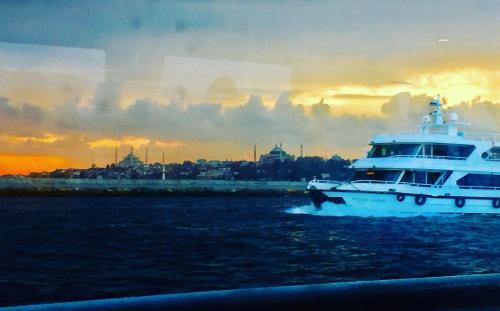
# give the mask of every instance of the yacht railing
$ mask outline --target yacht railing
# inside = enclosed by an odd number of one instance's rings
[[[464,137],[468,139],[475,140],[487,141],[491,141],[495,142],[496,141],[500,141],[500,133],[477,132],[473,132],[467,133],[468,132],[464,133]]]
[[[484,160],[489,161],[495,161],[500,162],[500,158],[487,158]]]
[[[419,187],[425,187],[429,188],[435,186],[432,184],[427,184],[417,183],[405,182],[401,182],[397,184],[399,184],[412,186]],[[441,185],[437,186],[434,187],[441,187]]]
[[[402,182],[390,181],[370,180],[356,180],[349,183],[354,184],[359,183],[378,184],[390,184],[407,185],[419,187],[432,187],[435,185],[431,184],[415,183],[406,182]],[[437,185],[439,186],[434,186],[437,187],[441,187],[441,185]]]
[[[500,190],[500,187],[488,186],[459,186],[460,189],[473,189],[490,190]]]
[[[415,187],[434,188],[442,188],[443,184],[442,180],[438,179],[434,184],[421,183],[409,182],[404,182],[377,180],[354,180],[346,182],[354,186],[354,184],[387,184],[402,185],[406,185]],[[494,190],[500,190],[500,187],[490,186],[458,186],[459,188],[464,189],[473,189]],[[345,182],[326,180],[313,180],[313,182],[320,183],[339,185]]]
[[[418,187],[435,188],[442,188],[442,184],[425,184],[421,183],[403,182],[388,181],[372,180],[357,180],[349,182],[352,184],[358,184],[362,183],[369,184],[389,184],[406,185]],[[500,187],[478,186],[459,186],[459,188],[464,189],[474,189],[495,190],[500,190]]]
[[[500,133],[490,132],[459,132],[457,136],[466,138],[470,140],[485,141],[494,141],[492,142],[500,141]],[[420,131],[408,131],[404,132],[383,133],[375,136],[390,136],[413,135],[428,135],[423,133]],[[448,131],[438,130],[430,131],[427,134],[442,135],[448,136],[449,135]]]
[[[396,184],[396,181],[390,181],[372,180],[355,180],[350,182],[351,184],[358,183],[378,184]]]
[[[401,131],[399,132],[389,132],[378,134],[374,137],[383,136],[400,136],[405,135],[403,136],[410,135],[425,135],[420,131]],[[447,131],[429,131],[428,135],[429,134],[445,135],[449,135]]]
[[[327,180],[320,180],[314,179],[316,180],[312,180],[312,182],[317,183],[333,184],[337,184],[336,185],[343,183],[341,181]]]
[[[468,158],[466,157],[446,156],[442,156],[424,155],[394,155],[389,157],[390,158],[413,158],[432,159],[436,159],[455,160],[465,160]]]

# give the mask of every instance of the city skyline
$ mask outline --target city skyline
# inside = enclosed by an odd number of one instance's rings
[[[295,157],[318,157],[324,159],[328,159],[337,155],[335,154],[326,154],[322,155],[316,154],[304,154],[303,144],[300,145],[298,154],[288,152],[281,142],[279,144],[275,144],[266,149],[260,150],[256,143],[251,146],[251,155],[246,155],[242,158],[206,158],[206,157],[187,159],[182,159],[178,161],[166,161],[164,149],[149,149],[148,145],[141,145],[137,148],[134,148],[134,145],[123,145],[120,147],[116,146],[111,155],[100,164],[92,163],[78,167],[72,167],[69,163],[59,162],[56,156],[50,164],[49,169],[43,169],[43,167],[31,166],[26,167],[21,170],[10,171],[6,170],[5,172],[0,171],[0,176],[13,174],[28,175],[32,173],[48,172],[63,169],[86,169],[94,166],[99,167],[106,167],[110,165],[119,163],[131,154],[132,154],[145,165],[168,164],[180,164],[186,162],[212,161],[215,162],[260,162],[262,156],[269,154],[272,150],[279,146],[286,154]]]
[[[82,5],[75,1],[28,2],[7,0],[0,4],[0,17],[5,23],[0,34],[0,174],[50,170],[62,167],[87,167],[94,163],[102,166],[112,158],[116,147],[122,152],[132,146],[141,153],[147,146],[153,159],[155,153],[160,159],[163,151],[167,162],[199,159],[253,159],[253,143],[263,153],[282,140],[292,154],[299,154],[302,143],[308,155],[328,156],[339,154],[347,159],[364,155],[371,136],[379,132],[409,130],[417,128],[431,98],[440,93],[448,103],[445,108],[458,113],[461,121],[470,122],[477,131],[500,131],[500,74],[499,9],[494,1],[444,1],[411,3],[390,1],[314,2],[291,1],[286,6],[271,2],[250,3],[185,1],[181,2],[128,1],[89,1]]]

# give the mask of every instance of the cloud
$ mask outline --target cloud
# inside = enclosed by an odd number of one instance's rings
[[[460,105],[450,108],[450,111],[458,112],[461,121],[470,123],[472,127],[479,131],[494,132],[500,132],[500,104],[494,103],[487,101],[481,102],[471,102],[461,103]]]
[[[38,107],[28,103],[24,103],[18,106],[11,105],[7,98],[0,98],[0,117],[7,119],[11,121],[16,121],[25,122],[29,124],[37,124],[43,121],[44,115],[43,111]]]
[[[390,123],[399,123],[404,126],[412,126],[414,127],[421,122],[423,116],[430,112],[429,104],[433,97],[424,94],[412,96],[409,92],[403,92],[394,96],[386,103],[381,107],[381,111],[387,118]]]
[[[391,98],[381,108],[382,115],[369,117],[345,114],[337,115],[331,114],[335,107],[322,102],[312,105],[309,113],[301,103],[295,104],[290,101],[288,93],[283,93],[272,108],[265,106],[259,96],[252,96],[244,103],[238,106],[224,108],[220,104],[210,103],[202,103],[185,106],[172,102],[165,104],[146,99],[137,100],[127,107],[121,107],[116,104],[117,97],[116,84],[109,84],[100,87],[91,105],[77,105],[73,103],[66,105],[66,109],[57,109],[52,112],[56,114],[55,124],[66,124],[62,130],[82,131],[88,134],[105,138],[121,139],[125,136],[144,137],[159,141],[197,141],[202,142],[235,141],[245,144],[259,143],[268,145],[283,141],[293,144],[307,143],[317,145],[330,145],[335,148],[362,146],[369,140],[370,136],[381,131],[417,129],[423,116],[430,112],[429,102],[433,98],[424,94],[413,96],[409,93],[400,93]],[[482,128],[490,126],[492,131],[498,127],[494,121],[500,110],[500,105],[489,102],[475,102],[452,106],[453,110],[463,115],[463,119],[475,123]],[[68,113],[74,118],[70,124],[64,122]],[[491,123],[485,123],[487,116]],[[69,112],[68,107],[74,111]]]
[[[182,141],[178,141],[172,140],[174,141],[155,141],[155,146],[157,146],[163,149],[168,148],[174,148],[183,147],[188,145],[188,143]]]
[[[150,140],[146,138],[129,136],[125,136],[120,139],[101,139],[87,142],[91,148],[113,148],[118,147],[123,145],[130,146],[137,148],[148,145],[150,142]]]
[[[22,103],[18,105],[14,105],[6,98],[0,97],[0,132],[8,134],[19,134],[24,136],[36,135],[38,129],[43,125],[45,118],[45,112],[40,107],[27,103]]]
[[[0,15],[5,27],[0,28],[0,40],[7,42],[30,43],[76,47],[92,47],[104,50],[106,54],[106,75],[120,75],[122,79],[137,75],[134,60],[138,58],[143,76],[150,76],[150,71],[161,68],[165,55],[189,56],[245,62],[251,61],[290,66],[294,72],[294,87],[299,88],[321,84],[376,84],[383,80],[404,80],[413,74],[453,67],[479,67],[490,70],[499,68],[498,10],[493,2],[483,1],[479,3],[462,1],[457,5],[453,0],[434,2],[408,2],[398,6],[388,2],[373,3],[368,1],[343,2],[313,1],[291,1],[285,5],[287,14],[283,14],[283,2],[256,2],[156,1],[112,0],[105,3],[98,1],[73,2],[53,1],[49,4],[35,2],[15,4],[11,1],[0,4]],[[436,44],[436,39],[453,38],[451,44]]]
[[[39,137],[33,136],[32,137],[28,136],[14,136],[8,135],[2,134],[4,135],[0,135],[0,140],[1,142],[10,143],[17,143],[34,142],[53,143],[63,139],[65,137],[61,136],[57,136],[49,134],[45,134],[45,135]]]
[[[392,96],[381,95],[377,95],[361,94],[335,94],[330,97],[332,97],[342,99],[388,99]]]
[[[318,117],[329,117],[331,110],[329,105],[328,104],[324,104],[324,102],[323,98],[320,102],[311,106],[311,112],[313,116]]]
[[[382,106],[380,116],[361,116],[353,114],[335,114],[335,106],[321,102],[308,107],[290,101],[288,93],[282,93],[273,107],[265,106],[260,96],[251,96],[239,106],[227,107],[214,103],[201,103],[189,105],[182,105],[176,102],[162,103],[147,99],[136,100],[128,106],[117,105],[121,84],[107,83],[100,86],[91,102],[82,102],[77,98],[51,108],[42,109],[30,104],[14,104],[5,99],[0,100],[0,116],[2,123],[4,150],[11,153],[32,153],[73,158],[79,163],[110,163],[114,156],[114,148],[118,146],[122,155],[132,146],[142,155],[146,146],[155,154],[165,150],[168,162],[207,157],[225,159],[251,158],[251,148],[255,142],[260,147],[259,152],[267,152],[267,148],[282,141],[289,152],[297,153],[300,144],[322,156],[338,153],[350,157],[361,157],[372,135],[383,132],[417,130],[424,114],[429,113],[431,97],[425,94],[417,95],[402,93],[393,96]],[[477,99],[447,109],[458,113],[462,121],[472,123],[476,129],[483,131],[499,131],[500,104]],[[24,134],[22,122],[33,122],[32,135]]]

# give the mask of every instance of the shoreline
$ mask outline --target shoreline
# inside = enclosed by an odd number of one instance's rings
[[[6,177],[0,177],[0,196],[122,196],[140,196],[144,195],[159,196],[226,196],[230,197],[253,196],[306,196],[306,182],[275,181],[246,181],[224,180],[161,180],[119,179],[115,180],[105,179],[75,179],[51,178]]]

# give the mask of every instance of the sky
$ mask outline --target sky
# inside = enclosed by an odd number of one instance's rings
[[[122,158],[133,148],[138,157],[144,158],[147,145],[151,161],[160,161],[163,151],[168,162],[199,159],[253,160],[253,144],[263,154],[281,142],[286,151],[296,155],[303,143],[305,155],[328,157],[337,154],[349,158],[363,157],[372,134],[416,129],[432,97],[439,94],[446,99],[446,110],[456,112],[476,130],[500,132],[500,18],[500,5],[495,1],[150,1],[112,0],[108,1],[6,1],[0,2],[0,150],[0,173],[24,173],[70,167],[88,167],[92,164],[103,165],[113,162],[116,146]]]

